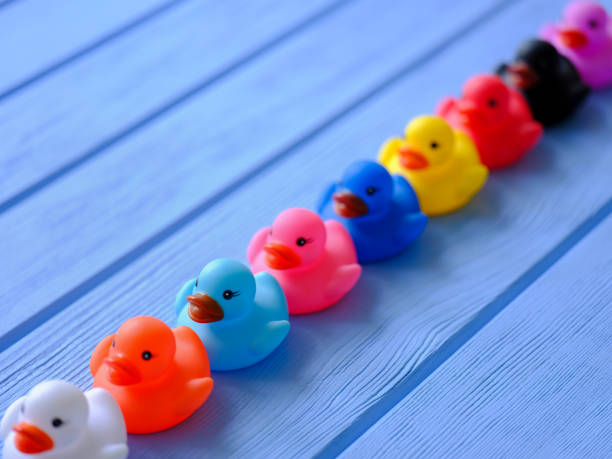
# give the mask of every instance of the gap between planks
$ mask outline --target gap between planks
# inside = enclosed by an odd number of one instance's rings
[[[0,94],[0,102],[10,97],[34,83],[72,63],[112,41],[137,28],[158,16],[167,12],[176,6],[189,0],[171,0],[157,7],[137,18],[131,22],[115,30],[84,47],[72,54],[60,60],[44,69],[29,77]],[[9,4],[19,0],[9,0]],[[2,3],[0,9],[4,7],[7,3]]]
[[[314,456],[319,459],[337,457],[355,442],[369,429],[430,376],[435,371],[473,337],[488,324],[523,292],[535,282],[547,271],[612,213],[612,198],[581,223],[567,236],[513,282],[487,305],[476,314],[474,318],[460,329],[427,358],[408,376],[385,394],[373,405],[357,418],[355,422],[329,442],[326,446]]]
[[[291,28],[282,32],[254,50],[238,58],[230,64],[189,88],[163,105],[149,113],[130,125],[44,177],[35,182],[6,200],[0,203],[0,214],[4,213],[92,159],[105,152],[112,147],[188,101],[193,97],[213,86],[235,72],[248,65],[260,57],[271,51],[287,40],[302,32],[354,0],[339,0],[322,9]],[[83,53],[75,57],[73,61],[87,53]],[[0,95],[0,103],[6,96]],[[41,79],[49,73],[39,75]],[[186,0],[179,0],[173,6]],[[169,5],[164,11],[170,10]],[[146,22],[141,20],[140,24]],[[104,43],[100,42],[100,46]]]
[[[433,58],[455,42],[475,31],[483,24],[502,12],[511,5],[523,0],[500,0],[462,27],[406,63],[388,77],[374,86],[290,144],[228,183],[214,194],[198,204],[185,214],[108,265],[42,309],[27,320],[0,336],[0,353],[10,346],[32,332],[93,289],[169,238],[177,231],[194,220],[206,211],[250,182],[258,175],[271,167],[280,160],[289,156],[303,146],[335,125],[354,111],[375,97],[392,87],[413,71]],[[298,29],[302,29],[333,11],[347,1],[340,1],[326,8],[302,22],[295,28],[280,35],[284,39],[294,35]],[[169,110],[201,90],[193,89],[166,108],[164,112]],[[249,57],[253,59],[273,47],[276,43],[274,39],[269,42],[269,49],[265,45]],[[106,148],[120,140],[116,139],[104,142]],[[82,157],[76,160],[81,164],[88,159]],[[95,149],[87,153],[93,157],[96,151]],[[127,128],[133,130],[122,137],[126,137],[137,129]],[[4,204],[0,204],[0,214],[4,209]]]

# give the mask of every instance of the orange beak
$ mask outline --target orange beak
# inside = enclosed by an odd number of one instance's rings
[[[120,354],[116,354],[105,359],[104,362],[109,368],[109,378],[112,384],[121,386],[134,384],[140,382],[142,379],[136,366],[125,356]]]
[[[343,192],[334,193],[332,197],[334,201],[334,211],[340,216],[346,218],[354,218],[367,215],[369,211],[367,204],[358,196],[348,191],[341,191]]]
[[[274,242],[272,243],[265,244],[263,248],[266,253],[265,262],[270,268],[280,270],[295,268],[301,264],[300,256],[290,248],[283,244]]]
[[[583,47],[588,44],[588,39],[586,35],[582,32],[576,29],[566,29],[560,31],[560,38],[563,44],[569,47],[574,49]]]
[[[537,83],[538,79],[537,75],[526,63],[520,62],[516,62],[508,66],[509,75],[513,85],[521,89],[528,89],[532,87]]]
[[[425,168],[429,166],[429,162],[423,154],[416,150],[411,149],[407,147],[402,147],[399,151],[399,161],[402,166],[407,169],[416,170]]]
[[[186,298],[189,303],[188,312],[190,319],[198,323],[210,323],[219,321],[224,318],[224,312],[216,300],[206,294],[201,293],[197,293]]]
[[[34,425],[26,422],[20,422],[11,429],[15,432],[15,436],[14,440],[16,448],[21,452],[27,454],[41,453],[52,449],[54,445],[53,439],[45,432]]]

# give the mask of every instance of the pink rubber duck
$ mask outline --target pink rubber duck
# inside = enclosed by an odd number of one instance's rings
[[[570,3],[565,9],[562,22],[557,25],[548,25],[542,28],[540,35],[543,39],[552,43],[560,53],[566,56],[578,70],[585,83],[594,88],[601,88],[612,84],[612,19],[601,5],[591,1],[581,0]]]
[[[533,119],[528,104],[519,92],[507,86],[501,78],[495,75],[478,75],[469,79],[464,86],[462,99],[447,98],[441,101],[437,109],[437,114],[445,119],[453,128],[466,132],[476,144],[482,162],[488,169],[497,169],[509,166],[522,158],[539,140],[543,131],[542,125]]]
[[[289,313],[294,314],[305,314],[325,309],[340,300],[355,285],[361,274],[361,267],[357,262],[356,251],[350,235],[338,221],[332,220],[323,221],[317,214],[309,210],[300,208],[292,208],[284,211],[277,216],[272,226],[261,229],[254,235],[248,247],[247,256],[254,273],[265,271],[274,276],[280,284],[287,298]]]

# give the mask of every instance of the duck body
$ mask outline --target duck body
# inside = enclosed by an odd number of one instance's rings
[[[379,154],[379,161],[393,174],[400,174],[406,178],[416,193],[423,213],[429,216],[442,215],[456,210],[467,204],[486,182],[488,171],[480,161],[476,148],[469,136],[459,130],[452,130],[444,120],[438,117],[422,116],[415,119],[406,127],[406,138],[392,138],[383,145]],[[432,145],[437,146],[433,150]]]
[[[270,274],[263,272],[254,276],[248,268],[237,261],[226,259],[218,259],[208,264],[197,278],[187,282],[177,296],[175,305],[178,316],[178,325],[186,325],[196,333],[206,347],[212,370],[232,370],[247,367],[264,359],[280,345],[289,332],[288,309],[284,293],[278,282]],[[221,308],[224,317],[212,317],[216,308]]]
[[[590,92],[590,88],[582,80],[579,73],[569,59],[558,53],[554,46],[543,40],[527,40],[520,48],[513,63],[499,65],[497,72],[504,80],[508,84],[519,90],[528,103],[534,119],[545,126],[550,126],[563,121],[575,112]]]
[[[354,245],[349,233],[338,221],[330,220],[323,222],[317,214],[306,209],[291,208],[278,215],[272,227],[263,228],[256,233],[249,244],[247,256],[253,273],[268,272],[276,279],[284,291],[290,314],[303,314],[319,311],[333,305],[351,290],[361,275],[361,267],[357,262],[357,257]]]
[[[464,88],[464,93],[462,99],[447,98],[441,101],[436,111],[438,115],[444,118],[452,127],[468,134],[475,144],[482,163],[489,169],[498,169],[507,167],[518,161],[537,144],[543,132],[542,125],[533,119],[528,104],[519,92],[507,86],[499,76],[489,75],[478,75],[469,79]]]
[[[110,394],[102,389],[93,389],[83,394],[75,385],[62,381],[47,381],[38,385],[26,396],[21,397],[10,405],[2,420],[1,429],[4,444],[2,457],[6,459],[126,459],[128,454],[126,427],[120,408]],[[45,419],[44,425],[39,421]]]
[[[391,257],[403,251],[421,235],[427,223],[427,217],[421,212],[418,199],[413,189],[404,177],[399,175],[391,176],[383,166],[371,161],[357,161],[348,167],[344,174],[341,184],[332,184],[323,195],[318,207],[319,214],[324,218],[337,220],[345,227],[352,237],[357,252],[358,262],[363,263],[375,261]]]
[[[94,386],[107,390],[118,403],[124,416],[128,433],[150,433],[167,429],[183,421],[205,402],[213,387],[208,360],[204,346],[194,331],[183,325],[172,330],[159,320],[151,317],[140,316],[128,320],[122,325],[117,333],[106,337],[98,344],[92,355],[89,368],[94,378]]]
[[[612,18],[600,4],[590,1],[581,0],[569,3],[564,12],[563,19],[560,24],[550,24],[543,27],[540,32],[540,37],[555,46],[559,53],[567,57],[578,70],[584,82],[591,87],[597,89],[604,88],[612,84]]]

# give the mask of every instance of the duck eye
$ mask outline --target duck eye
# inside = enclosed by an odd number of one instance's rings
[[[594,20],[589,20],[589,22],[588,23],[590,28],[595,29],[599,26],[598,22]]]
[[[199,282],[199,278],[196,278],[195,285],[197,287]]]
[[[142,358],[147,361],[151,359],[152,357],[152,353],[149,351],[144,351],[142,354]]]
[[[430,143],[430,147],[433,149],[437,149],[439,146],[439,144],[437,142],[433,141]]]
[[[115,347],[115,339],[113,339],[112,342],[112,347]]]
[[[228,300],[234,297],[235,296],[237,296],[237,292],[232,292],[234,291],[227,289],[229,290],[225,290],[222,295],[225,300]]]
[[[373,195],[376,191],[377,190],[373,187],[369,187],[366,189],[366,193],[369,195]]]
[[[57,428],[64,424],[64,422],[59,418],[54,418],[52,421],[52,426],[56,428]]]
[[[487,101],[487,105],[492,108],[496,107],[497,105],[497,101],[494,99],[490,99]]]
[[[305,238],[301,237],[297,239],[296,244],[301,247],[305,245],[307,242]]]
[[[23,413],[25,413],[25,403],[22,403],[20,410]]]

